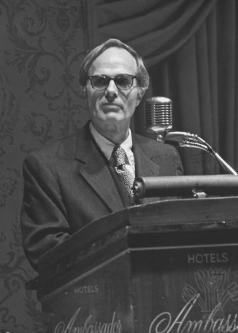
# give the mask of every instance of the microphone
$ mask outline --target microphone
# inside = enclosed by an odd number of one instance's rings
[[[158,96],[157,97],[153,97],[146,99],[145,106],[145,112],[146,124],[147,132],[151,134],[156,134],[156,137],[157,141],[162,141],[165,135],[168,131],[172,129],[172,100],[166,97]]]
[[[158,96],[146,99],[145,105],[146,125],[148,133],[156,135],[156,140],[166,143],[176,143],[180,147],[185,148],[196,148],[207,152],[214,157],[224,170],[229,173],[237,176],[238,174],[206,141],[197,135],[188,132],[172,131],[171,130],[173,126],[172,121],[173,121],[172,112],[172,102],[170,98]]]

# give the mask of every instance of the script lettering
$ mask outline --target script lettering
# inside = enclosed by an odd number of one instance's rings
[[[231,333],[238,332],[238,314],[228,314],[226,318],[219,318],[217,313],[222,313],[222,307],[220,303],[217,304],[206,319],[194,320],[189,320],[189,315],[194,306],[197,301],[199,294],[197,294],[189,300],[173,320],[172,316],[170,312],[163,312],[158,314],[152,321],[149,327],[149,333],[202,333],[206,332],[217,333]]]
[[[89,314],[87,318],[82,322],[80,324],[76,324],[80,314],[81,308],[79,307],[72,316],[67,323],[63,321],[58,322],[56,326],[55,325],[54,333],[121,333],[122,331],[122,325],[120,319],[116,319],[117,315],[116,316],[116,312],[113,312],[112,318],[110,322],[107,322],[95,321],[93,315]]]

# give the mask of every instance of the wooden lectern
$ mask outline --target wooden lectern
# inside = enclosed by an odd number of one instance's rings
[[[238,332],[238,197],[212,197],[208,198],[168,200],[132,207],[93,222],[54,249],[48,252],[41,260],[40,267],[38,296],[41,301],[43,311],[49,314],[49,332],[57,333],[195,333]]]

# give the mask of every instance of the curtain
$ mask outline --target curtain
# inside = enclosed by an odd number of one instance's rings
[[[175,51],[189,39],[204,21],[207,16],[214,6],[216,0],[152,0],[148,1],[144,0],[105,1],[95,1],[93,6],[90,11],[92,15],[92,25],[94,33],[91,34],[92,44],[97,44],[109,38],[119,38],[135,47],[143,56],[148,66],[154,65]]]
[[[221,152],[229,162],[238,168],[238,136],[237,132],[238,122],[237,111],[238,73],[238,65],[237,61],[238,51],[238,5],[237,1],[228,0],[227,2],[223,0],[218,3],[217,31],[220,38],[220,42],[218,46],[218,86],[218,94],[219,98],[218,100],[219,122],[219,147]]]
[[[150,69],[154,89],[153,93],[170,96],[174,102],[175,124],[178,129],[196,133],[206,140],[220,155],[234,167],[238,167],[237,160],[237,136],[236,132],[237,124],[236,108],[237,78],[237,66],[236,62],[237,46],[237,25],[236,20],[237,6],[236,1],[230,0],[226,1],[220,0],[213,8],[209,15],[197,32],[176,52],[162,62]],[[222,172],[215,161],[205,153],[191,150],[184,153],[186,172],[195,174],[200,173],[208,174]]]
[[[155,66],[151,70],[154,89],[154,94],[162,94],[171,98],[174,102],[175,125],[177,130],[188,131],[197,134],[203,138],[213,147],[217,149],[219,146],[219,137],[218,86],[218,54],[217,50],[218,44],[216,26],[216,8],[214,8],[208,18],[195,34],[176,52],[162,63]],[[208,154],[198,150],[186,149],[180,152],[183,154],[186,174],[216,173],[219,171],[218,166],[212,158]]]
[[[128,0],[120,1],[109,1],[97,0],[89,10],[92,15],[89,26],[90,46],[96,45],[110,37],[118,38],[135,47],[145,60],[151,76],[151,89],[150,94],[171,97],[174,107],[174,126],[175,130],[189,131],[197,134],[203,138],[226,160],[234,167],[238,167],[237,140],[236,128],[237,123],[236,110],[237,73],[236,58],[237,41],[236,28],[237,5],[235,0],[169,0],[132,1]],[[183,149],[182,154],[186,174],[210,174],[222,172],[217,163],[206,153],[193,149]],[[135,124],[139,131],[143,131],[144,125],[143,109],[135,117]]]

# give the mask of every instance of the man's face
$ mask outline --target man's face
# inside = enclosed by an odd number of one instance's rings
[[[133,83],[131,88],[123,90],[119,89],[113,80],[110,80],[108,86],[104,89],[93,88],[89,80],[87,82],[86,88],[89,108],[91,115],[91,119],[94,125],[97,129],[102,131],[111,123],[119,122],[129,127],[130,120],[141,99],[140,96],[140,89],[137,85],[136,79],[133,79]],[[137,66],[136,61],[130,53],[124,49],[115,47],[111,47],[105,51],[94,60],[89,70],[88,76],[103,75],[115,78],[114,77],[121,74],[127,74],[135,76],[137,72]]]

